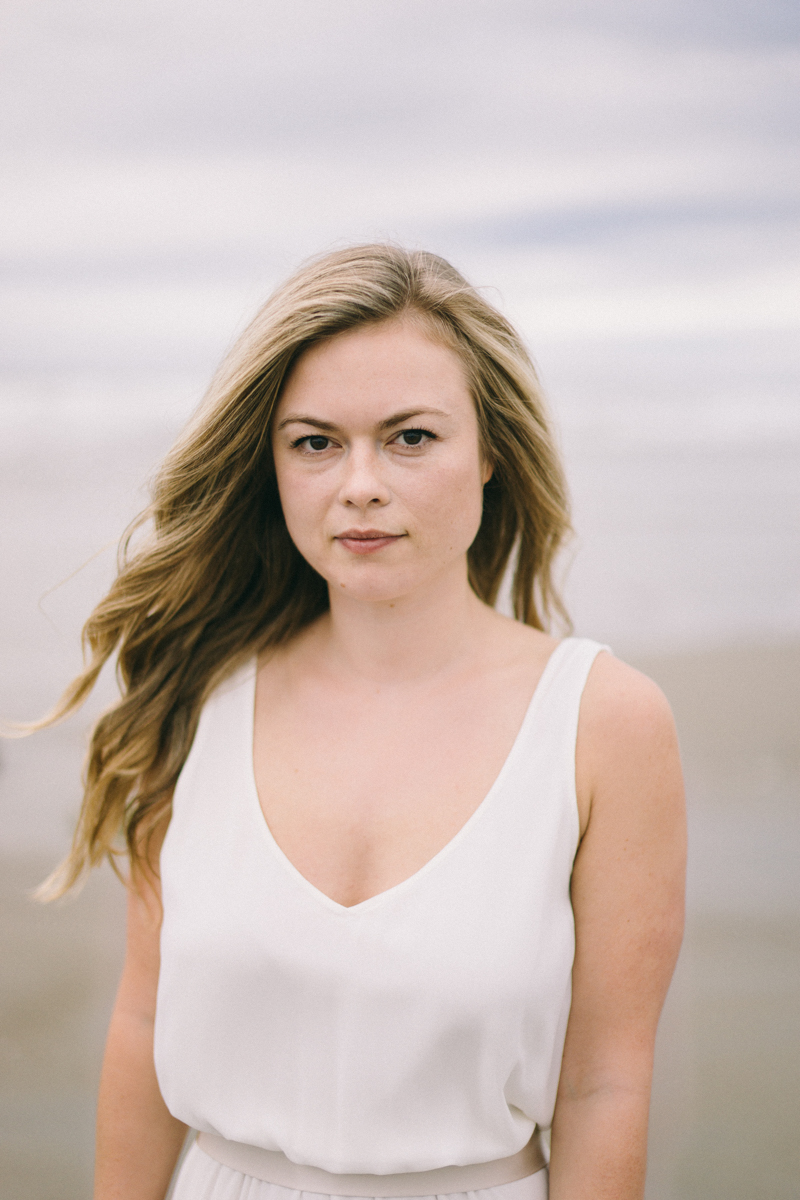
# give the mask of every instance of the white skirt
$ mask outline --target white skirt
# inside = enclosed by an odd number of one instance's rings
[[[327,1196],[311,1192],[292,1190],[279,1184],[269,1183],[241,1173],[216,1161],[193,1143],[181,1164],[170,1195],[170,1200],[330,1200]],[[481,1190],[452,1194],[457,1197],[472,1200],[548,1200],[548,1171],[546,1167],[520,1180]],[[413,1200],[434,1200],[434,1197],[418,1198]]]

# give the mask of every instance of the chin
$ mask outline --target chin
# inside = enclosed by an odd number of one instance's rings
[[[428,580],[406,572],[397,572],[368,569],[332,573],[326,577],[331,595],[345,596],[349,599],[369,603],[385,603],[399,600],[424,587]]]

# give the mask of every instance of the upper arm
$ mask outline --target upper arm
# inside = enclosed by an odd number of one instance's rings
[[[160,962],[160,937],[162,914],[161,888],[158,873],[158,860],[161,844],[166,830],[166,826],[152,840],[148,848],[148,857],[132,876],[128,884],[125,960],[115,1009],[116,1013],[136,1017],[148,1024],[154,1022]]]
[[[592,668],[583,698],[579,723],[576,770],[583,831],[571,881],[576,930],[576,951],[573,975],[573,997],[565,1059],[566,1070],[587,1084],[595,1077],[629,1069],[641,1052],[650,1059],[658,1018],[677,957],[683,928],[686,842],[683,786],[675,725],[666,700],[653,682],[611,656],[602,653]]]

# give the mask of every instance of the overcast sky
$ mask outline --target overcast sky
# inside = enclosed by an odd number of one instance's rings
[[[794,0],[679,0],[627,3],[557,0],[144,0],[124,6],[89,0],[5,0],[3,12],[0,232],[0,324],[9,374],[116,367],[207,371],[271,285],[305,256],[344,241],[389,237],[442,252],[495,295],[537,348],[655,338],[771,338],[785,363],[800,320],[799,7]]]

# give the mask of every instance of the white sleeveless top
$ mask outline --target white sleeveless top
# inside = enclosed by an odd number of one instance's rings
[[[164,912],[155,1034],[155,1062],[161,1090],[170,1112],[193,1128],[284,1154],[294,1162],[336,1173],[394,1174],[485,1162],[515,1154],[527,1143],[535,1127],[551,1125],[571,995],[574,930],[569,888],[579,832],[575,787],[575,749],[579,703],[590,666],[602,646],[583,639],[566,639],[552,652],[513,747],[489,793],[455,837],[418,872],[390,889],[348,909],[329,898],[302,877],[276,845],[260,809],[253,773],[254,662],[224,683],[208,700],[175,793],[173,814],[161,856]]]

